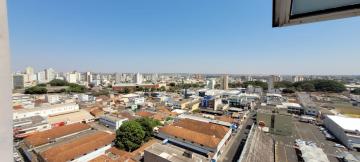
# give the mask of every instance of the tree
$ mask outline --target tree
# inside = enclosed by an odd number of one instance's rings
[[[244,82],[243,85],[244,87],[248,87],[248,85],[251,85],[255,87],[260,87],[264,89],[267,89],[268,86],[267,83],[260,81],[246,81],[248,82]]]
[[[294,83],[293,85],[297,90],[304,91],[312,91],[329,92],[333,92],[338,93],[342,92],[346,90],[346,88],[343,83],[337,82],[339,81],[329,80],[312,80],[310,81],[303,81]]]
[[[91,93],[95,96],[97,96],[106,95],[106,96],[110,94],[109,90],[102,90],[98,92],[95,92]]]
[[[360,88],[357,88],[353,90],[352,89],[351,93],[356,95],[360,95]]]
[[[130,89],[126,88],[124,88],[123,93],[126,94],[130,93]]]
[[[232,88],[237,88],[242,87],[242,83],[240,82],[236,82],[232,83],[229,83],[229,87]]]
[[[152,136],[153,135],[153,131],[154,127],[159,126],[157,125],[161,125],[160,121],[146,117],[144,118],[140,118],[136,119],[136,123],[137,122],[141,125],[142,129],[145,133],[144,141],[148,141]]]
[[[67,86],[68,84],[68,82],[63,80],[57,79],[55,79],[51,81],[48,83],[52,86]]]
[[[311,92],[315,91],[315,86],[313,84],[309,83],[305,83],[301,85],[300,88],[302,91]]]
[[[173,83],[169,83],[169,86],[173,87],[177,85],[176,84],[172,82]]]
[[[114,141],[116,147],[123,149],[130,152],[140,147],[142,143],[145,136],[145,133],[141,125],[137,122],[133,120],[132,121],[128,121],[123,123],[120,128],[116,131],[116,137]]]
[[[25,89],[25,94],[45,94],[47,93],[47,89],[44,87],[36,86],[35,86]]]
[[[140,87],[136,87],[136,91],[143,91],[145,89],[143,87],[139,86]]]
[[[294,88],[286,88],[282,90],[283,93],[287,93],[287,94],[291,93],[295,93],[295,92]]]
[[[67,90],[69,92],[80,93],[84,93],[86,89],[86,87],[84,86],[73,83],[68,83],[68,87],[69,86]]]
[[[282,81],[278,82],[275,82],[274,84],[274,88],[289,88],[293,86],[291,82],[287,81]]]
[[[48,85],[44,83],[40,83],[42,84],[37,84],[37,86],[42,87],[46,87]]]
[[[162,91],[166,91],[166,90],[165,86],[161,86],[159,90]]]
[[[315,80],[314,83],[315,88],[317,91],[328,92],[334,92],[338,93],[342,92],[346,90],[346,87],[341,83],[337,81],[331,80]]]

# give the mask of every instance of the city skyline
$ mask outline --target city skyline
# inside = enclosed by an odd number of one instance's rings
[[[359,17],[350,18],[296,26],[279,29],[271,28],[271,2],[254,1],[250,2],[220,1],[209,2],[201,1],[183,1],[171,2],[159,0],[154,3],[146,2],[139,4],[135,2],[125,1],[118,2],[114,1],[99,4],[91,1],[61,2],[52,2],[42,1],[38,3],[14,1],[9,1],[8,5],[12,62],[12,68],[14,72],[23,69],[27,66],[32,66],[36,69],[44,69],[50,66],[61,71],[69,71],[73,70],[103,72],[182,73],[250,74],[329,75],[359,75],[360,66],[357,42],[360,42],[359,32],[360,24]]]

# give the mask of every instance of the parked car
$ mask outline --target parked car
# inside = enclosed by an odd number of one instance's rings
[[[335,143],[337,144],[333,145],[336,147],[345,149],[346,147],[340,144]]]

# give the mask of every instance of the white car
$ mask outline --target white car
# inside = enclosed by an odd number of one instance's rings
[[[346,147],[340,144],[337,144],[336,142],[335,147],[342,148],[346,149],[344,148]]]

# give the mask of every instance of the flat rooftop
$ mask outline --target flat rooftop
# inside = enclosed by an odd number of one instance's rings
[[[30,109],[22,109],[14,110],[14,113],[22,113],[35,112],[45,110],[57,108],[66,106],[79,105],[75,103],[60,103],[62,104],[49,105],[38,107],[37,107]]]
[[[328,115],[327,117],[333,121],[341,127],[342,129],[350,131],[360,131],[360,119],[358,118],[353,118],[340,116],[332,115]]]
[[[51,124],[62,122],[67,122],[71,123],[78,122],[83,120],[87,121],[88,120],[94,119],[94,118],[88,111],[81,109],[80,110],[72,113],[65,114],[54,116],[48,117],[48,122]]]
[[[176,146],[167,144],[161,144],[157,143],[155,144],[154,144],[145,150],[145,161],[147,161],[146,158],[146,152],[156,155],[173,162],[203,162],[208,161],[210,160],[201,155],[191,152],[192,156],[192,158],[191,158],[184,156],[185,151],[186,152],[191,153],[186,150]]]
[[[41,116],[37,115],[38,116],[26,117],[28,118],[14,119],[13,122],[13,126],[14,128],[23,129],[29,128],[41,125],[46,124],[48,123],[46,119],[47,118],[45,118]]]

